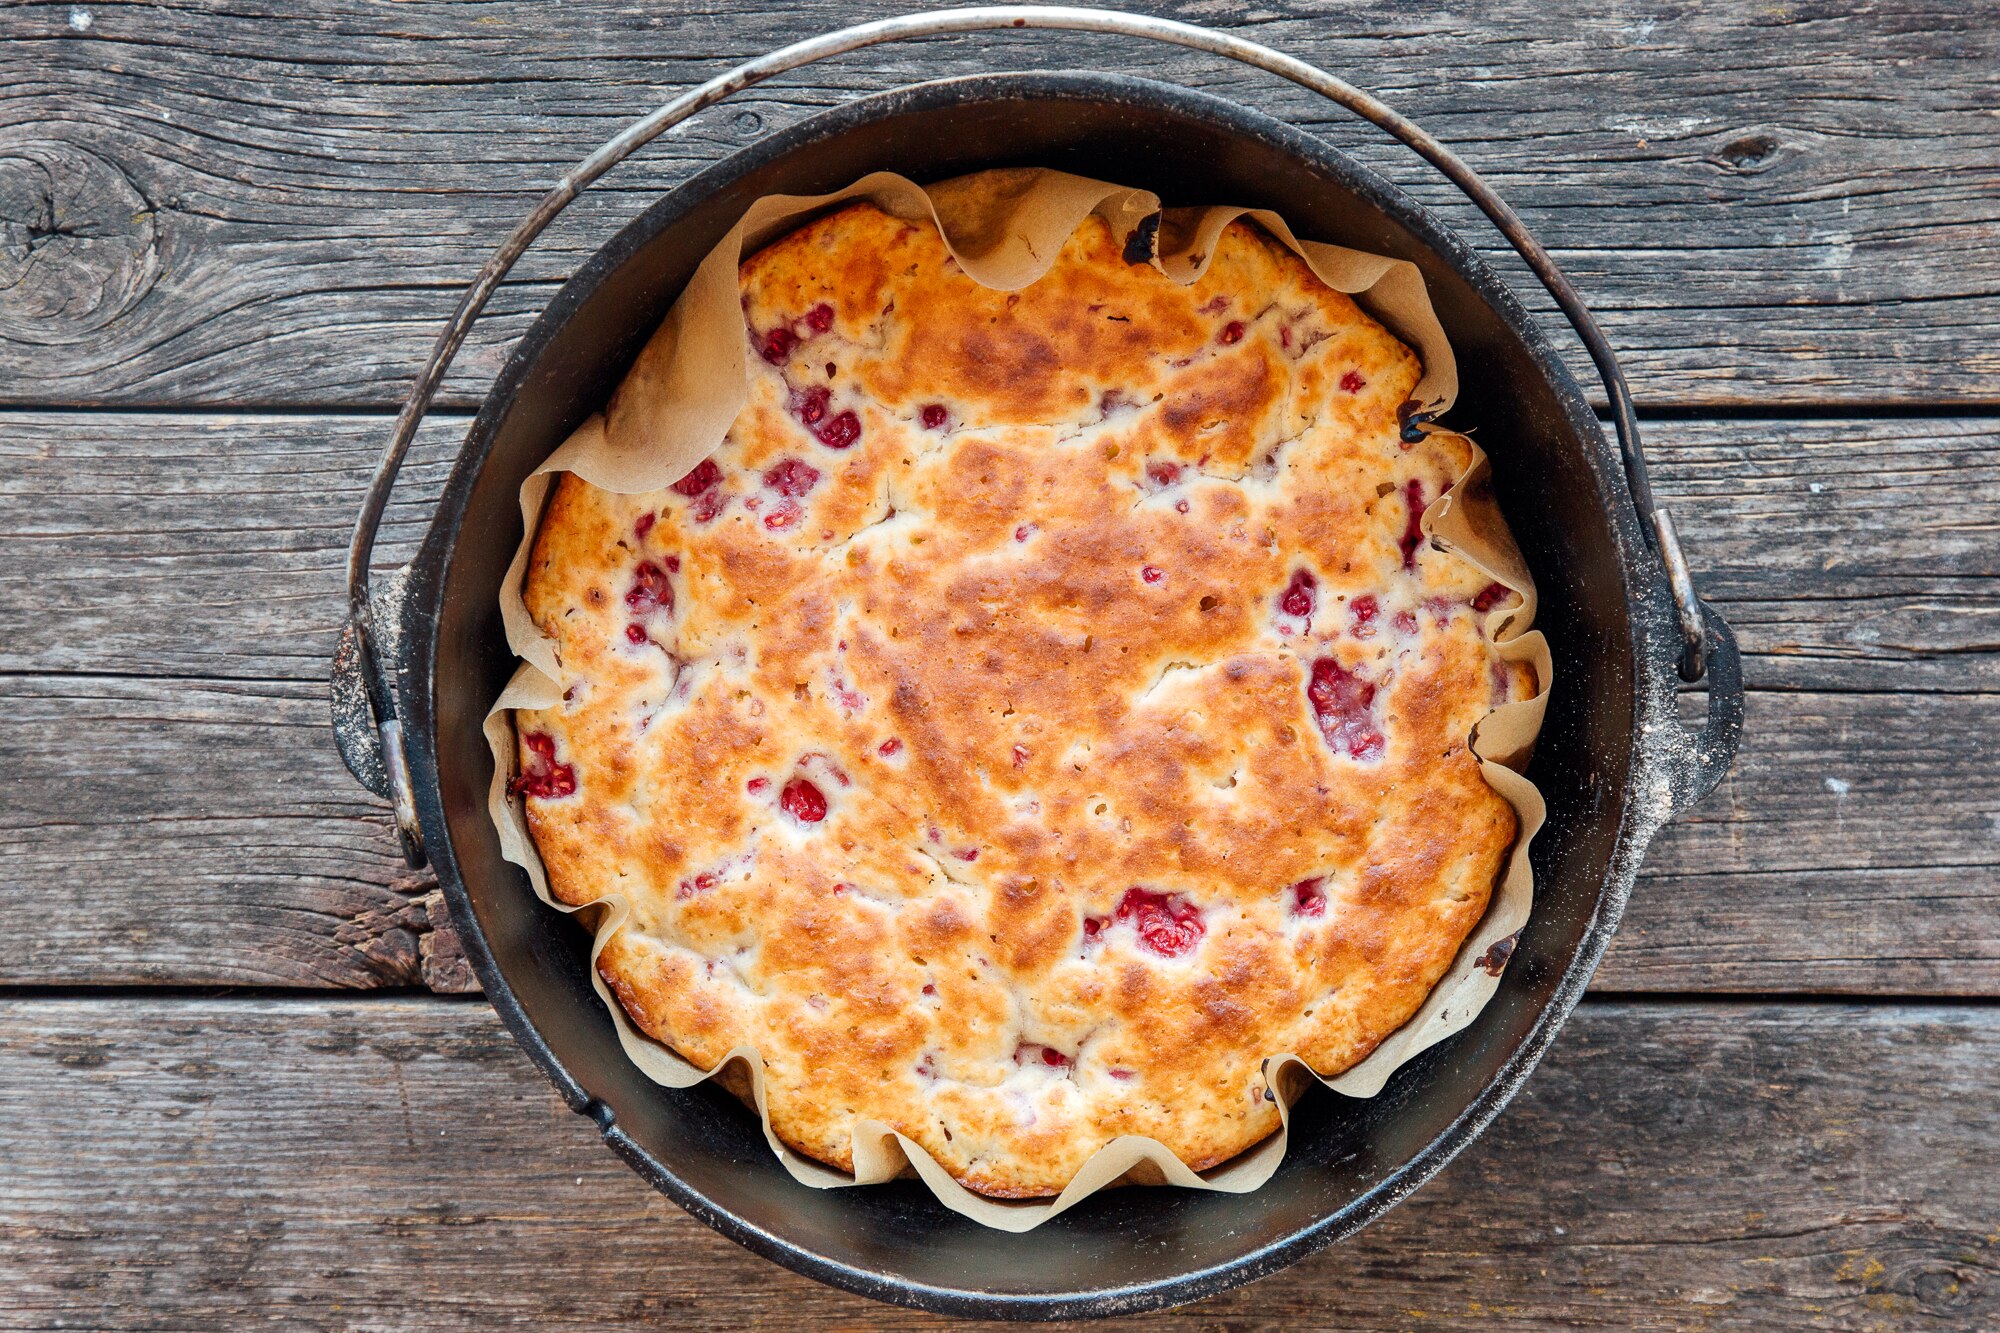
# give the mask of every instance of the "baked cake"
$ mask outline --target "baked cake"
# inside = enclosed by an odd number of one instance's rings
[[[762,1053],[769,1120],[784,1143],[846,1168],[857,1118],[899,1129],[969,1188],[1003,1198],[1057,1194],[1091,1153],[1118,1135],[1151,1135],[1197,1170],[1229,1159],[1279,1126],[1259,1064],[1291,1051],[1328,1076],[1355,1064],[1416,1011],[1483,912],[1516,831],[1512,808],[1483,780],[1467,734],[1489,708],[1534,694],[1532,672],[1500,660],[1481,614],[1516,596],[1424,539],[1419,515],[1470,463],[1464,440],[1402,429],[1397,415],[1421,373],[1408,348],[1252,223],[1231,224],[1199,282],[1178,286],[1093,216],[1036,284],[1015,293],[982,288],[959,271],[935,229],[856,204],[790,234],[741,266],[750,397],[718,451],[665,492],[623,496],[562,476],[530,553],[525,605],[558,649],[563,703],[517,715],[520,794],[554,894],[575,905],[618,891],[633,911],[600,955],[600,972],[639,1028],[706,1069],[737,1045]]]

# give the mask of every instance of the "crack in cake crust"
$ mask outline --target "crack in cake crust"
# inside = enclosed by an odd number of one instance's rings
[[[1103,222],[1085,222],[1045,278],[1015,294],[979,287],[956,270],[935,231],[859,205],[836,211],[742,265],[750,397],[716,455],[665,492],[619,496],[562,476],[531,552],[525,602],[561,662],[564,704],[517,714],[529,823],[557,896],[577,904],[617,887],[633,914],[600,954],[599,969],[637,1025],[705,1069],[738,1044],[760,1051],[772,1128],[799,1152],[848,1168],[855,1119],[883,1121],[925,1147],[961,1184],[1000,1197],[1053,1195],[1111,1137],[1147,1134],[1201,1170],[1276,1130],[1259,1062],[1289,1049],[1326,1075],[1355,1064],[1416,1010],[1483,911],[1515,832],[1512,808],[1485,784],[1465,737],[1488,709],[1535,693],[1531,672],[1503,662],[1481,628],[1497,594],[1481,574],[1408,534],[1471,457],[1451,436],[1402,442],[1395,413],[1420,375],[1411,352],[1251,224],[1229,226],[1204,277],[1188,288],[1125,258]]]

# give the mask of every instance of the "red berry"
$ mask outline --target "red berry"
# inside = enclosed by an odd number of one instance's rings
[[[803,823],[818,823],[826,817],[828,807],[824,795],[816,785],[804,778],[795,778],[782,789],[779,802],[782,809]]]
[[[1223,327],[1219,335],[1219,341],[1224,344],[1234,344],[1240,341],[1244,335],[1245,327],[1241,321],[1231,321]]]
[[[1177,512],[1183,514],[1187,514],[1190,509],[1189,501],[1185,499],[1178,500],[1174,507]]]
[[[809,427],[815,425],[824,419],[830,407],[831,390],[824,385],[814,385],[794,396],[794,409],[801,421]]]
[[[902,742],[898,739],[893,737],[882,742],[878,749],[878,753],[884,757],[892,757],[902,750]]]
[[[784,365],[800,340],[788,327],[778,327],[766,334],[759,345],[759,352],[763,359],[774,365]]]
[[[1147,565],[1142,568],[1141,577],[1148,584],[1159,584],[1165,579],[1166,575],[1165,571],[1155,566]]]
[[[1366,385],[1367,381],[1357,370],[1349,369],[1340,379],[1339,386],[1342,390],[1350,394],[1356,394]]]
[[[799,459],[783,459],[765,473],[763,479],[765,485],[774,489],[784,496],[803,497],[818,483],[822,475],[817,469]]]
[[[1026,1065],[1040,1064],[1054,1068],[1068,1068],[1074,1063],[1070,1057],[1049,1046],[1032,1043],[1019,1043],[1014,1057],[1017,1064]]]
[[[1021,769],[1026,767],[1030,754],[1029,750],[1025,746],[1017,744],[1012,747],[1012,762],[1014,768]]]
[[[669,573],[678,573],[681,567],[680,557],[677,555],[669,555],[665,557],[664,564]]]
[[[1309,571],[1301,569],[1295,572],[1280,598],[1280,609],[1286,615],[1302,618],[1311,616],[1316,606],[1316,577]]]
[[[688,880],[680,881],[676,893],[677,899],[686,899],[694,897],[697,893],[713,889],[720,881],[720,876],[713,872],[703,872]],[[716,964],[714,960],[710,960],[707,967],[711,976],[715,973]]]
[[[691,509],[691,516],[699,523],[706,523],[712,521],[726,508],[729,498],[726,491],[716,488],[702,493],[696,500]]]
[[[670,489],[683,496],[694,497],[705,492],[722,480],[721,470],[712,459],[704,459],[677,482],[673,483]]]
[[[866,705],[866,698],[847,684],[843,677],[834,672],[830,679],[832,697],[845,714],[852,715]],[[836,771],[836,776],[841,778],[842,785],[847,785],[847,780]]]
[[[577,784],[573,767],[555,760],[555,739],[546,733],[530,733],[520,738],[526,753],[521,756],[521,772],[510,781],[509,788],[515,794],[542,799],[555,799],[570,796],[576,792]]]
[[[1421,518],[1425,508],[1423,483],[1417,479],[1411,479],[1406,483],[1405,498],[1408,511],[1405,530],[1401,542],[1403,557],[1403,566],[1406,570],[1414,568],[1417,549],[1423,541]]]
[[[974,848],[955,850],[952,854],[961,861],[969,863],[976,861],[979,854],[978,849]]]
[[[1179,463],[1168,461],[1156,461],[1149,464],[1146,470],[1149,478],[1160,487],[1171,486],[1178,482],[1182,469]]]
[[[746,790],[752,794],[757,794],[767,790],[770,784],[769,779],[761,776],[750,779],[746,785]]]
[[[949,421],[949,411],[941,404],[932,403],[921,408],[921,422],[926,429],[938,430],[945,428]]]
[[[1373,710],[1376,686],[1347,670],[1334,658],[1322,658],[1313,664],[1307,691],[1309,700],[1325,739],[1335,750],[1361,760],[1377,760],[1384,752],[1387,741],[1376,725]]]
[[[824,333],[831,329],[835,314],[833,307],[826,303],[819,303],[806,313],[805,322],[814,333]]]
[[[1175,957],[1192,951],[1206,932],[1198,907],[1180,895],[1170,896],[1135,886],[1126,891],[1114,911],[1115,921],[1133,924],[1144,947],[1162,957]]]
[[[1373,595],[1363,595],[1355,598],[1350,604],[1350,612],[1354,626],[1357,632],[1372,622],[1379,613],[1379,604]]]
[[[640,516],[634,523],[634,534],[637,539],[643,540],[656,524],[656,512],[648,511]]]
[[[794,526],[802,515],[803,511],[796,501],[790,498],[782,498],[763,519],[763,523],[767,530],[780,531]]]
[[[1473,609],[1477,612],[1488,612],[1511,594],[1511,590],[1498,582],[1490,583],[1475,596],[1472,602]]]
[[[625,595],[624,601],[637,615],[646,616],[658,611],[672,612],[674,605],[673,587],[667,572],[658,565],[648,561],[640,564],[636,571],[633,585]]]
[[[854,444],[860,437],[861,427],[857,413],[850,409],[842,412],[818,426],[814,433],[821,443],[832,449],[845,449]]]
[[[629,642],[635,645],[647,643],[648,635],[644,626],[636,621],[626,627],[625,634]]]
[[[1312,877],[1291,886],[1294,910],[1300,916],[1319,917],[1324,915],[1327,901],[1323,877]]]

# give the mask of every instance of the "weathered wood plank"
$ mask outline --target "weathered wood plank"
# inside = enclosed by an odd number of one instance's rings
[[[1745,668],[1754,688],[1904,691],[2000,689],[2000,420],[1890,419],[1828,421],[1648,422],[1646,448],[1662,503],[1670,504],[1685,538],[1704,594],[1723,608],[1753,661]]]
[[[395,878],[400,866],[382,805],[350,781],[329,743],[322,686],[303,682],[195,681],[73,676],[0,678],[0,770],[19,775],[0,814],[0,853],[15,891],[0,895],[0,984],[155,983],[374,987],[417,983],[428,913]],[[2000,694],[1848,695],[1779,692],[1754,696],[1742,759],[1719,793],[1657,843],[1601,980],[1612,989],[2000,994],[2000,770],[1991,763],[1990,738],[2000,734]]]
[[[340,622],[345,551],[355,506],[389,426],[384,417],[0,412],[0,616],[10,627],[0,646],[0,672],[78,672],[303,680],[322,680]],[[1745,646],[1753,689],[2000,691],[2000,420],[1976,419],[1659,421],[1648,423],[1647,444],[1660,494],[1676,513],[1705,593],[1725,609]],[[435,420],[421,437],[382,534],[384,558],[399,561],[413,550],[466,422]]]
[[[1596,984],[1605,990],[1820,991],[2000,994],[2000,773],[1991,760],[1991,738],[2000,734],[2000,694],[1820,694],[1776,692],[1751,695],[1739,762],[1714,796],[1658,837]]]
[[[316,684],[133,680],[114,677],[65,677],[47,681],[0,677],[0,692],[17,702],[0,721],[0,762],[21,775],[0,815],[0,858],[8,867],[9,891],[0,897],[0,919],[13,944],[0,981],[369,986],[416,984],[421,975],[419,936],[430,928],[423,903],[397,885],[402,863],[379,803],[352,782],[331,746],[324,687]]]
[[[9,624],[0,670],[323,681],[344,619],[346,553],[359,503],[391,425],[379,417],[148,416],[0,412],[0,615]],[[447,418],[427,424],[383,522],[378,550],[385,563],[401,563],[414,553],[467,421]]]
[[[680,0],[634,10],[620,1],[460,4],[78,4],[60,0],[0,9],[0,399],[139,404],[388,404],[402,391],[462,285],[538,192],[630,117],[740,58],[853,18],[851,6],[814,0],[763,13]],[[1232,1],[1142,6],[1247,32],[1382,91],[1489,174],[1553,248],[1600,311],[1645,400],[1689,404],[2000,401],[2000,361],[1987,334],[2000,317],[2000,128],[1990,115],[2000,32],[1973,7],[1926,0],[1614,7],[1522,0],[1417,15],[1405,4],[1286,0],[1253,8]],[[1492,234],[1424,168],[1290,88],[1189,55],[1125,43],[988,37],[863,53],[713,112],[624,168],[534,251],[496,301],[448,391],[468,403],[551,290],[623,219],[694,169],[849,93],[990,68],[1098,66],[1209,88],[1325,132],[1401,180],[1483,244]]]
[[[722,1330],[776,1327],[953,1328],[963,1324],[869,1304],[791,1275],[722,1240],[644,1187],[562,1106],[482,1006],[422,1000],[251,1002],[121,1000],[0,1002],[0,1322],[14,1328],[226,1328],[273,1321],[300,1328],[598,1327],[635,1320]],[[1438,1179],[1360,1237],[1254,1286],[1144,1323],[1145,1328],[1977,1328],[2000,1322],[2000,1151],[1984,1123],[1940,1108],[1989,1105],[2000,1092],[2000,1014],[1991,1009],[1586,1004],[1516,1105]]]

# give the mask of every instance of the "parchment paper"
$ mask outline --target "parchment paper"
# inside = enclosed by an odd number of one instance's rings
[[[1151,1137],[1121,1136],[1093,1154],[1054,1201],[1001,1201],[961,1187],[922,1147],[878,1121],[856,1121],[851,1175],[795,1153],[775,1136],[765,1109],[761,1059],[742,1046],[705,1072],[635,1027],[596,971],[598,953],[631,913],[626,899],[613,893],[575,909],[552,896],[519,799],[507,791],[518,755],[512,710],[555,707],[563,693],[553,643],[538,631],[521,600],[525,565],[555,473],[568,471],[609,492],[640,493],[666,488],[715,450],[747,400],[749,371],[736,274],[742,258],[837,205],[864,198],[894,216],[935,223],[965,274],[987,287],[1015,291],[1042,276],[1076,227],[1096,213],[1133,246],[1152,244],[1155,265],[1179,283],[1192,283],[1204,272],[1222,229],[1238,217],[1252,218],[1415,350],[1425,370],[1411,397],[1428,413],[1448,408],[1458,391],[1455,361],[1416,268],[1410,263],[1295,238],[1283,219],[1266,210],[1220,207],[1163,209],[1157,195],[1051,170],[1025,169],[982,173],[923,188],[893,173],[874,173],[829,196],[760,198],[701,265],[602,413],[591,416],[523,485],[520,496],[524,535],[501,591],[508,643],[523,662],[484,724],[495,762],[488,804],[507,859],[523,867],[540,899],[559,910],[596,916],[590,976],[633,1063],[657,1083],[678,1089],[716,1076],[753,1103],[773,1152],[800,1183],[819,1188],[874,1183],[915,1172],[946,1206],[981,1223],[1013,1233],[1029,1230],[1101,1188],[1121,1181],[1247,1193],[1266,1182],[1287,1151],[1290,1106],[1316,1075],[1296,1054],[1274,1053],[1265,1062],[1267,1092],[1281,1116],[1281,1131],[1220,1166],[1197,1174]],[[1531,627],[1537,601],[1531,579],[1491,496],[1487,456],[1474,444],[1472,465],[1422,516],[1422,529],[1437,544],[1522,596],[1522,606],[1488,612],[1488,629],[1504,659],[1533,665],[1539,693],[1485,714],[1468,741],[1487,780],[1514,808],[1519,831],[1486,912],[1424,1005],[1365,1059],[1324,1083],[1348,1097],[1370,1097],[1412,1056],[1468,1025],[1495,991],[1514,937],[1528,918],[1534,888],[1526,851],[1545,814],[1541,794],[1521,774],[1542,721],[1552,670],[1546,642]]]

